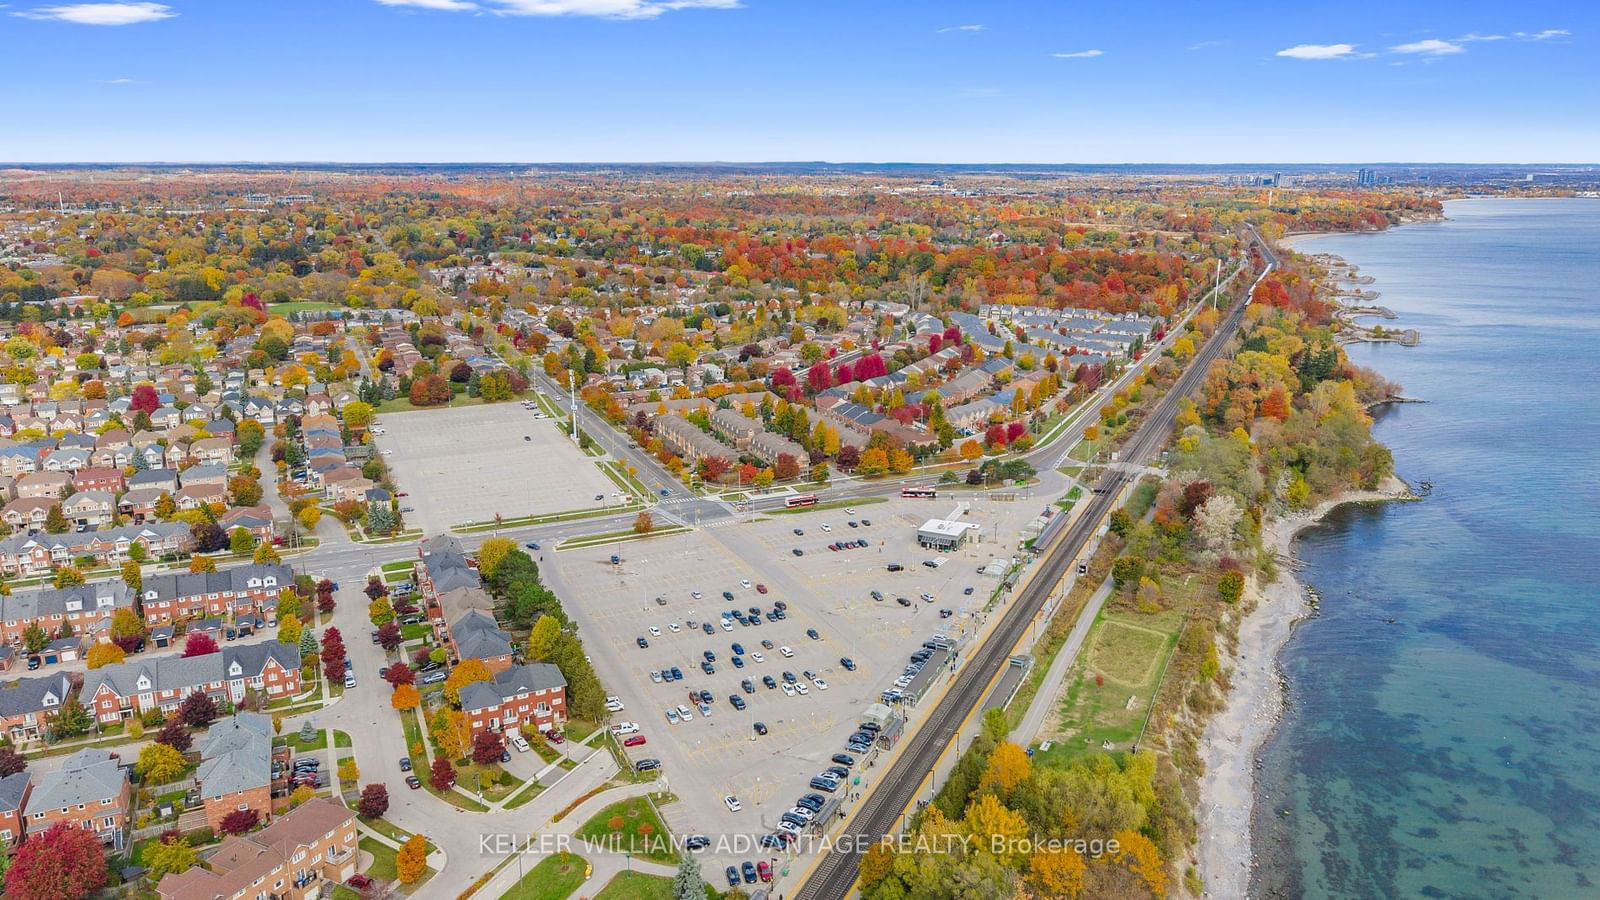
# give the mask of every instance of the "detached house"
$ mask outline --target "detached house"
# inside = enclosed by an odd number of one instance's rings
[[[219,652],[188,658],[170,656],[135,662],[108,665],[88,672],[80,695],[98,722],[110,724],[134,717],[151,708],[170,713],[191,693],[201,691],[237,704],[250,689],[270,701],[300,693],[300,654],[298,646],[270,640],[259,644],[226,647]]]

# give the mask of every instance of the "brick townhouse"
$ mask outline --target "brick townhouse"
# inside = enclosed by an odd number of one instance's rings
[[[49,635],[57,635],[64,624],[71,624],[73,635],[81,635],[107,626],[114,611],[123,608],[136,609],[134,596],[125,583],[119,579],[60,588],[44,588],[0,596],[0,640],[13,645],[20,645],[29,626],[37,623]]]
[[[148,523],[87,532],[67,532],[60,534],[18,534],[0,540],[0,570],[8,575],[25,576],[45,574],[54,568],[70,564],[81,557],[92,556],[101,565],[119,564],[128,559],[133,544],[143,545],[146,559],[158,559],[164,556],[187,553],[192,541],[190,527],[182,523]]]
[[[119,759],[110,752],[95,748],[85,748],[67,757],[57,769],[38,775],[24,809],[27,834],[38,834],[60,822],[78,827],[98,836],[102,842],[120,850],[126,842],[128,818],[130,810],[130,787],[127,773]]]
[[[25,811],[32,789],[30,773],[25,770],[8,776],[0,777],[0,837],[9,846],[15,846],[25,832]]]
[[[469,721],[473,735],[485,730],[511,733],[526,725],[532,725],[539,730],[548,730],[559,726],[568,717],[565,701],[566,682],[558,667],[548,663],[534,663],[512,667],[496,675],[494,680],[467,685],[459,691],[460,704]]]
[[[330,799],[316,798],[283,815],[262,830],[245,836],[230,836],[199,866],[161,878],[156,891],[163,900],[214,900],[218,898],[308,900],[341,883],[356,873],[359,840],[355,824],[355,813]]]
[[[300,693],[300,652],[296,645],[270,641],[252,645],[228,646],[218,652],[190,658],[170,656],[106,666],[87,672],[80,696],[99,723],[115,723],[156,707],[170,713],[192,692],[201,691],[238,704],[250,688],[268,701]]]
[[[144,576],[140,598],[144,616],[149,624],[162,624],[194,617],[273,613],[267,619],[275,618],[279,593],[293,584],[293,571],[281,564],[250,564],[209,573],[174,573]]]
[[[272,726],[269,717],[256,713],[242,712],[211,725],[200,748],[201,762],[195,777],[209,827],[219,829],[223,818],[236,811],[255,810],[263,822],[271,818],[271,786]]]
[[[65,672],[37,678],[21,677],[0,687],[0,732],[14,743],[19,744],[40,738],[54,713],[66,702],[74,687]]]

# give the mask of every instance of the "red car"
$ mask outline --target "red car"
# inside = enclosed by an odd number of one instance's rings
[[[757,870],[759,877],[762,882],[771,882],[772,878],[772,869],[768,862],[763,860],[757,863]]]
[[[360,874],[356,874],[347,879],[346,884],[355,889],[363,890],[373,885],[373,880],[368,876]]]
[[[756,586],[756,590],[761,594],[766,594],[768,591],[766,586],[762,583],[758,583]]]
[[[545,732],[544,737],[548,743],[558,745],[564,743],[564,736],[556,732]]]
[[[624,740],[623,745],[626,747],[632,747],[646,744],[646,738],[642,735],[635,734],[630,736]]]

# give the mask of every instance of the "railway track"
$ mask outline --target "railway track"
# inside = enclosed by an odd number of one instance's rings
[[[1111,512],[1121,492],[1137,476],[1118,470],[1108,472],[1097,484],[1086,512],[1047,549],[1040,568],[1019,594],[986,640],[977,648],[953,687],[944,695],[894,764],[867,797],[828,853],[816,865],[794,896],[802,900],[844,900],[858,879],[858,854],[891,830],[973,711],[1056,585],[1063,578],[1099,526]],[[1258,235],[1254,236],[1267,264],[1244,297],[1231,308],[1213,335],[1140,427],[1123,451],[1122,460],[1137,468],[1146,465],[1169,440],[1181,398],[1193,395],[1238,328],[1255,285],[1276,267],[1277,259]]]

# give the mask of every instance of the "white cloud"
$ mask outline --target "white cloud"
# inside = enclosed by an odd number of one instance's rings
[[[1187,46],[1187,50],[1194,51],[1220,46],[1223,42],[1216,40],[1206,40]]]
[[[1570,36],[1571,32],[1565,29],[1547,29],[1542,31],[1533,33],[1523,32],[1515,32],[1514,36],[1521,40],[1532,41],[1542,41]]]
[[[1390,47],[1391,51],[1404,54],[1419,54],[1433,56],[1451,55],[1465,52],[1465,48],[1457,43],[1436,39],[1426,39]]]
[[[1356,53],[1356,45],[1345,43],[1337,44],[1303,44],[1281,50],[1277,52],[1275,56],[1306,60],[1323,60],[1355,58],[1361,55]]]
[[[1052,57],[1060,59],[1069,59],[1092,58],[1104,55],[1104,51],[1099,49],[1089,49],[1081,51],[1052,53]]]
[[[12,14],[19,17],[42,20],[52,20],[84,25],[117,26],[150,22],[173,17],[177,14],[164,4],[149,2],[127,2],[123,3],[89,3],[44,7]]]
[[[144,83],[130,78],[122,77],[123,78],[107,79],[98,80],[97,83],[105,85],[123,85],[140,84]]]
[[[668,12],[690,9],[732,9],[741,7],[741,0],[480,0],[376,0],[379,4],[394,7],[410,7],[444,11],[485,11],[504,16],[563,17],[567,16],[621,19],[651,19]]]
[[[375,0],[381,5],[401,7],[413,7],[433,10],[448,11],[465,11],[477,9],[477,5],[467,0]]]
[[[1475,33],[1471,33],[1454,39],[1455,43],[1488,42],[1501,41],[1506,39],[1505,35],[1492,34],[1486,35],[1482,35]]]
[[[938,29],[937,33],[964,32],[978,32],[983,30],[984,26],[980,24],[966,24],[964,25],[952,26]]]

